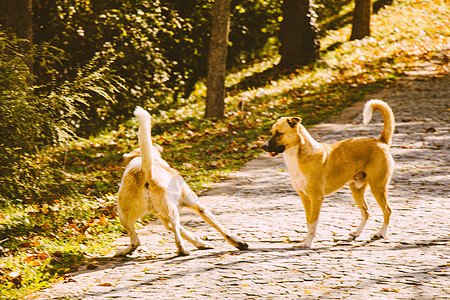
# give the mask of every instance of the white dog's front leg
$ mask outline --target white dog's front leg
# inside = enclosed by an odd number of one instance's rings
[[[177,255],[180,256],[185,256],[189,255],[189,252],[185,246],[184,241],[181,235],[181,227],[178,209],[174,207],[173,205],[171,213],[172,211],[171,216],[166,219],[168,220],[164,220],[164,218],[160,217],[159,217],[162,222],[167,222],[170,224],[167,228],[171,227],[173,232],[175,236],[175,242],[178,249]]]

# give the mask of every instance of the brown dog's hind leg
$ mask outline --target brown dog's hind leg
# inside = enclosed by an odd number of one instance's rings
[[[350,188],[354,199],[361,211],[361,221],[358,227],[354,232],[350,233],[350,236],[348,240],[351,241],[357,238],[361,233],[365,226],[366,222],[369,217],[368,208],[367,204],[364,198],[364,193],[367,186],[367,184],[363,184],[360,188],[355,182],[351,182],[349,185]]]
[[[372,193],[373,194],[383,213],[384,219],[382,227],[373,237],[373,239],[385,238],[387,231],[388,225],[390,220],[391,210],[388,204],[387,199],[387,187],[382,187],[370,186]]]

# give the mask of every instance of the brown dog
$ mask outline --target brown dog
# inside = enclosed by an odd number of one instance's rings
[[[367,204],[364,199],[364,192],[368,184],[377,202],[383,211],[384,221],[381,229],[373,238],[384,238],[386,234],[391,212],[387,199],[388,184],[393,172],[394,162],[389,149],[394,131],[395,121],[391,108],[384,102],[380,100],[370,100],[365,105],[363,112],[363,122],[366,126],[371,120],[373,111],[379,111],[383,114],[384,126],[381,134],[378,139],[362,137],[352,138],[331,144],[319,143],[312,138],[301,122],[301,118],[293,117],[289,118],[285,117],[278,120],[271,130],[272,137],[263,145],[263,149],[273,156],[283,152],[285,163],[289,172],[293,186],[301,198],[305,209],[307,224],[307,235],[301,246],[310,248],[315,234],[321,207],[325,196],[333,193],[348,183],[354,198],[361,210],[362,220],[356,231],[352,233],[350,239],[354,239],[359,236],[363,229],[369,216]]]
[[[178,255],[188,255],[189,253],[184,244],[183,238],[187,240],[200,249],[213,248],[210,244],[202,240],[183,227],[180,223],[179,207],[188,207],[198,214],[208,223],[222,234],[227,241],[238,249],[245,250],[249,246],[239,237],[234,235],[218,221],[214,214],[201,204],[198,198],[175,169],[171,168],[167,162],[161,158],[160,152],[162,148],[152,144],[151,133],[151,117],[144,109],[137,107],[134,114],[141,121],[139,132],[139,148],[124,156],[124,161],[128,163],[123,176],[118,197],[118,213],[121,223],[129,234],[131,243],[128,247],[118,250],[115,256],[122,256],[130,254],[139,246],[140,242],[134,228],[134,223],[149,211],[161,220],[165,227],[175,234],[175,240],[178,250]]]

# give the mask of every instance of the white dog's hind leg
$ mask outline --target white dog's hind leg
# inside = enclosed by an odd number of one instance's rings
[[[197,201],[192,203],[188,206],[199,214],[206,222],[214,228],[232,245],[240,250],[244,250],[248,249],[248,244],[243,241],[240,237],[234,235],[226,228],[221,224],[214,214],[210,211],[204,206]]]
[[[166,220],[163,216],[158,216],[160,220],[164,223],[169,223],[175,236],[175,242],[178,249],[178,256],[185,256],[189,255],[189,251],[185,248],[184,241],[181,235],[181,228],[179,212],[176,206],[174,205],[169,204],[168,211],[168,215]]]
[[[203,250],[206,249],[213,249],[212,245],[202,240],[194,234],[185,228],[181,225],[180,226],[180,230],[182,238],[186,239],[199,249]],[[161,218],[161,220],[167,229],[173,232],[174,232],[174,230],[169,221]]]
[[[134,228],[134,221],[131,221],[126,218],[123,214],[119,214],[119,216],[122,226],[124,227],[128,234],[130,238],[130,244],[128,247],[121,249],[116,252],[115,256],[125,256],[130,254],[140,245],[140,241],[137,236],[136,232]]]

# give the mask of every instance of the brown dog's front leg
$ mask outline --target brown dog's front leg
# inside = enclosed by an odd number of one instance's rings
[[[311,200],[309,201],[310,205],[310,209],[309,214],[307,211],[307,234],[304,240],[301,245],[301,247],[308,248],[310,248],[316,233],[316,229],[318,224],[319,216],[323,200],[324,200],[324,196],[316,196],[314,197],[307,197]],[[305,210],[306,212],[306,208],[305,206]]]

